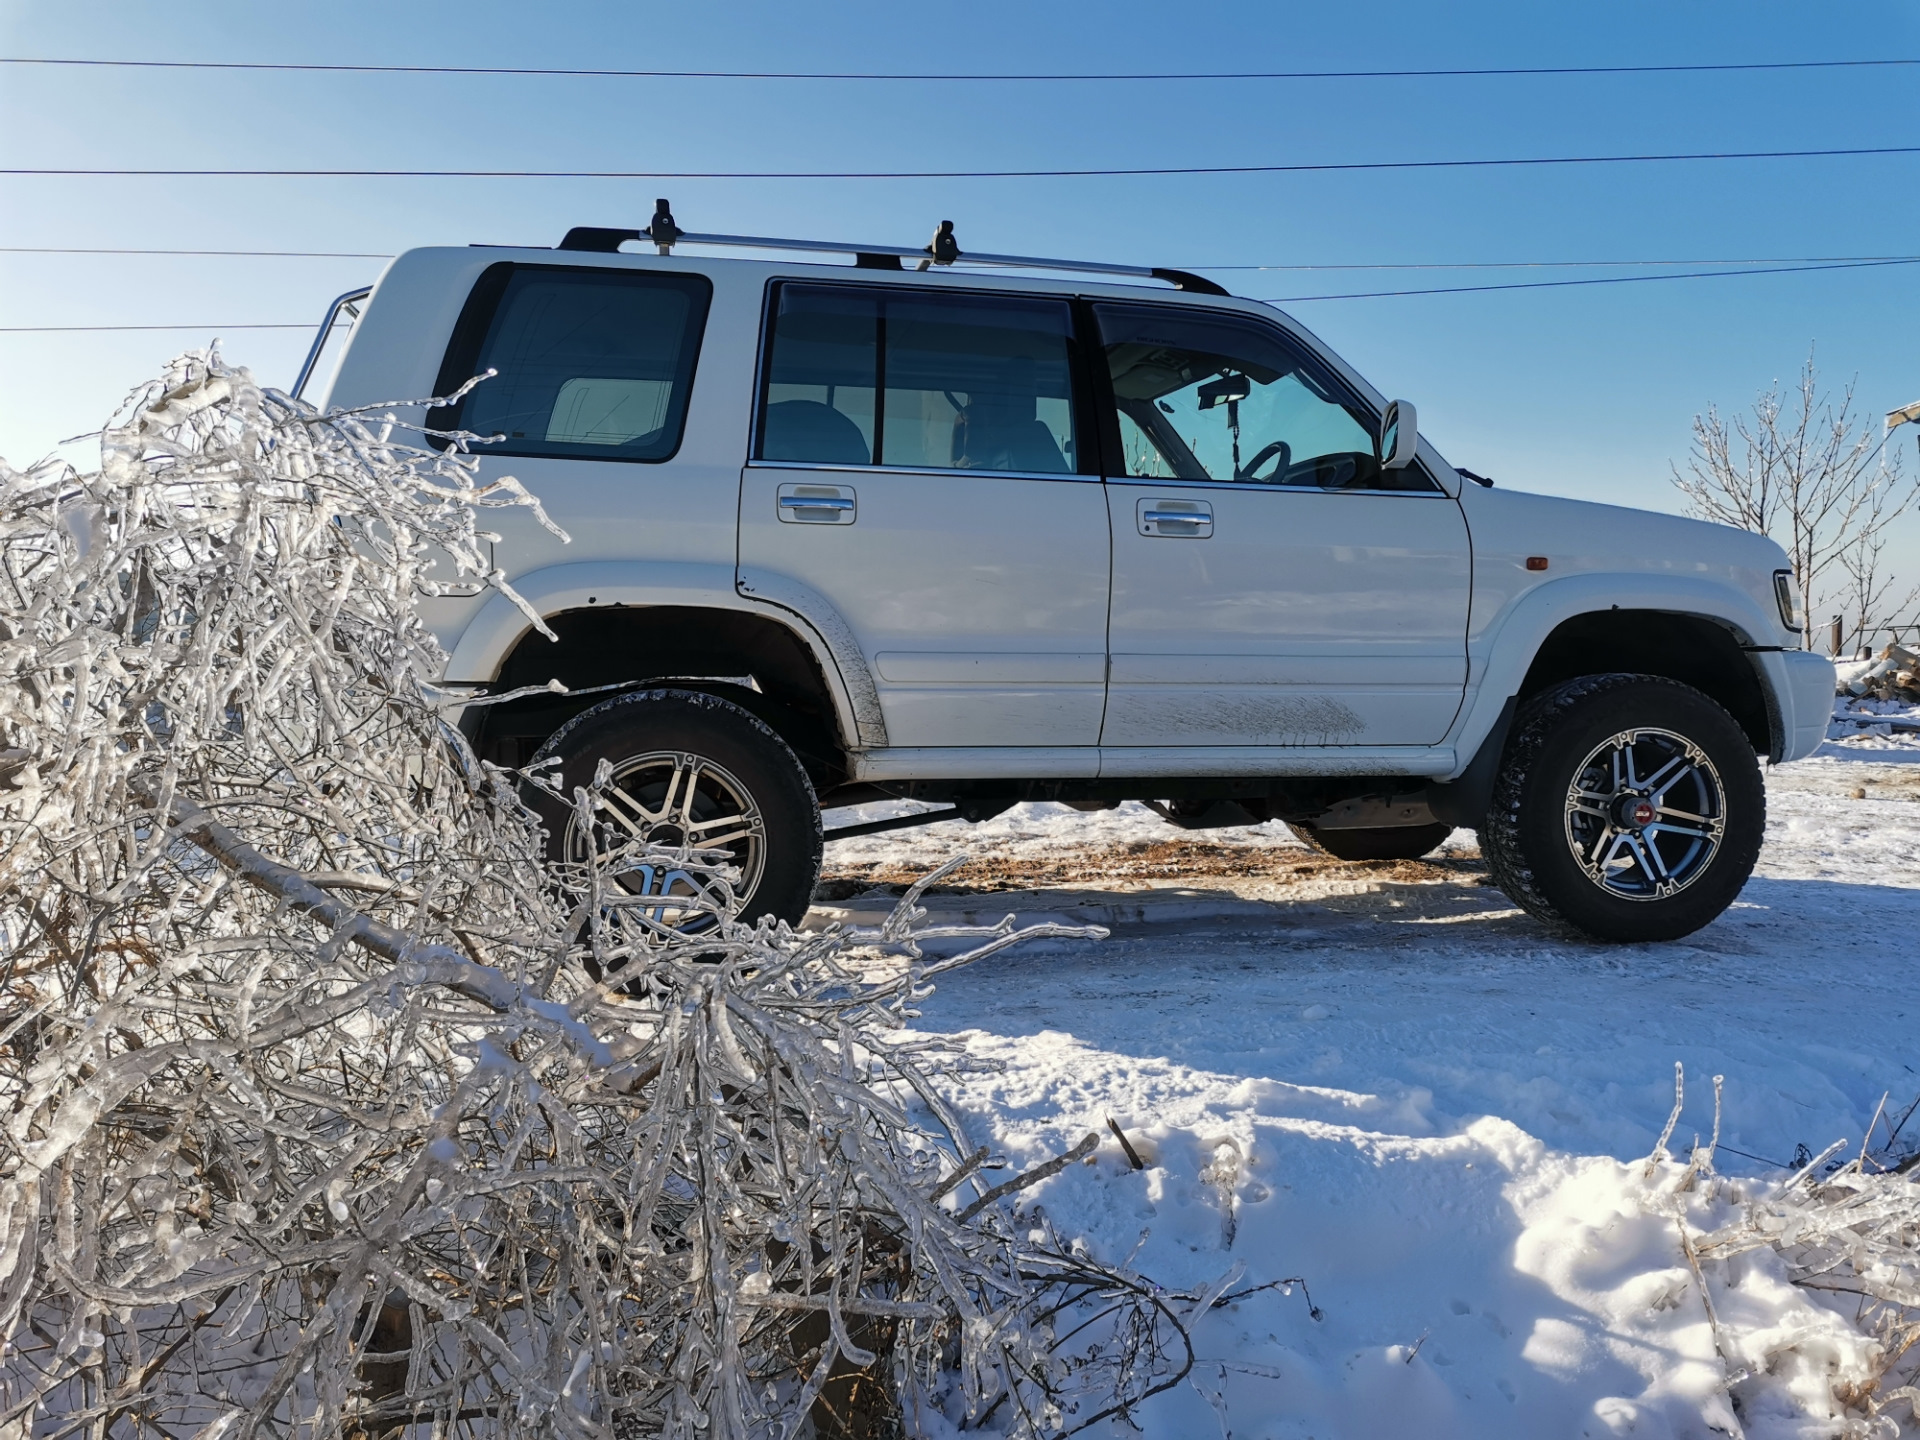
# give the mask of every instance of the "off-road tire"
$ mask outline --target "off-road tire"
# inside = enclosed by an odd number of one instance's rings
[[[761,719],[721,696],[685,690],[654,689],[624,693],[577,715],[545,742],[533,764],[558,756],[557,778],[562,795],[592,784],[600,761],[608,761],[617,777],[625,765],[640,757],[673,751],[710,762],[747,794],[763,825],[763,852],[741,902],[739,916],[748,923],[768,914],[796,925],[807,912],[818,877],[822,854],[822,831],[816,794],[801,763],[783,739]],[[564,860],[572,812],[566,803],[532,787],[528,798],[547,826],[549,860]]]
[[[1726,711],[1702,693],[1673,679],[1615,672],[1576,678],[1532,697],[1518,713],[1496,779],[1480,842],[1493,880],[1517,905],[1549,926],[1609,942],[1648,942],[1681,938],[1714,920],[1739,895],[1757,860],[1765,831],[1765,788],[1750,740]],[[1637,731],[1676,736],[1698,749],[1709,763],[1702,786],[1717,780],[1721,810],[1717,843],[1677,891],[1630,899],[1612,891],[1583,868],[1569,835],[1574,785],[1584,766],[1612,740]]]
[[[1288,828],[1305,843],[1343,861],[1390,861],[1419,859],[1431,853],[1452,833],[1454,826],[1438,822],[1428,825],[1385,827],[1321,829],[1308,822],[1290,822]]]

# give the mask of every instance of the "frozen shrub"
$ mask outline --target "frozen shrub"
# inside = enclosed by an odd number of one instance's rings
[[[1071,1431],[1177,1381],[1191,1362],[1185,1327],[1225,1286],[1180,1297],[1085,1259],[1032,1216],[1017,1223],[1000,1201],[1091,1146],[994,1188],[937,1083],[964,1055],[902,1031],[932,977],[1037,932],[927,929],[914,892],[880,931],[807,933],[737,922],[722,857],[606,847],[591,871],[550,870],[519,777],[482,765],[445,718],[439,652],[416,612],[417,596],[506,585],[489,571],[485,511],[538,505],[511,479],[483,484],[463,448],[412,449],[374,413],[320,415],[206,354],[181,358],[103,431],[100,468],[0,469],[0,873],[0,1433],[304,1436],[435,1434],[634,1436],[892,1435],[961,1420],[1023,1435]],[[706,924],[691,938],[621,882],[639,864],[669,863],[684,876],[675,919]]]

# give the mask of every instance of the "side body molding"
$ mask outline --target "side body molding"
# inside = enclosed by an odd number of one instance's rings
[[[808,647],[827,682],[840,730],[860,749],[886,745],[875,687],[849,631],[816,596],[811,605],[779,603],[756,597],[743,585],[737,590],[733,566],[686,562],[593,561],[556,565],[532,571],[511,581],[516,592],[543,618],[574,610],[666,605],[726,609],[761,615],[791,631]],[[481,684],[495,677],[509,653],[533,627],[523,612],[503,595],[493,594],[462,632],[451,651],[445,679]],[[839,627],[844,640],[832,644],[820,623],[822,614]]]
[[[1448,738],[1464,767],[1498,722],[1507,700],[1517,693],[1540,647],[1556,627],[1577,615],[1615,610],[1653,610],[1711,620],[1726,626],[1738,644],[1749,644],[1778,630],[1778,621],[1764,612],[1753,598],[1735,586],[1711,580],[1656,573],[1586,573],[1543,583],[1527,590],[1482,629],[1476,615],[1468,646],[1469,672],[1467,701]],[[1772,704],[1776,682],[1768,666],[1758,665],[1759,679]]]

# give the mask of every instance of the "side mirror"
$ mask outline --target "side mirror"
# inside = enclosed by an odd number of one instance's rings
[[[1379,458],[1382,471],[1402,470],[1413,461],[1417,450],[1418,440],[1416,411],[1412,403],[1396,399],[1388,405],[1383,418],[1379,443]]]

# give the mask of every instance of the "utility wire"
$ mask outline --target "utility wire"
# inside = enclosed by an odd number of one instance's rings
[[[1526,281],[1495,284],[1277,297],[1268,297],[1262,303],[1289,304],[1309,301],[1399,297],[1651,282],[1660,281],[1878,268],[1920,263],[1920,257],[1663,274],[1599,277],[1551,281]]]
[[[285,323],[259,323],[228,325],[197,325],[191,324],[169,325],[86,325],[12,326],[0,327],[0,334],[110,332],[162,331],[181,331],[185,330],[221,332],[243,330],[267,330],[294,329],[310,331],[318,327],[313,321]]]
[[[914,82],[1082,82],[1308,80],[1596,76],[1838,70],[1920,66],[1920,60],[1897,58],[1845,59],[1840,60],[1592,66],[1326,70],[1005,73],[655,70],[576,67],[571,68],[215,61],[187,61],[19,57],[0,57],[2,65],[180,70],[584,78]]]
[[[1233,272],[1393,271],[1439,270],[1484,270],[1712,266],[1791,266],[1821,264],[1859,264],[1920,259],[1920,256],[1857,255],[1850,256],[1597,260],[1542,260],[1482,262],[1345,263],[1282,265],[1185,265],[1178,268],[1194,271]]]
[[[1702,266],[1791,266],[1821,264],[1857,264],[1916,259],[1920,257],[1873,255],[1844,256],[1589,260],[1525,260],[1486,262],[1440,262],[1210,265],[1190,263],[1177,267],[1188,271],[1293,273],[1332,271],[1507,270],[1526,269],[1603,269]],[[27,254],[97,256],[155,256],[273,258],[392,259],[392,253],[360,252],[305,252],[268,250],[39,247],[3,246],[0,254]]]
[[[367,252],[316,252],[198,249],[164,249],[2,246],[0,253],[23,254],[80,255],[189,256],[268,258],[391,259],[392,255]]]
[[[1167,166],[970,170],[887,171],[690,171],[278,168],[0,167],[0,175],[58,177],[283,178],[409,178],[672,180],[933,180],[1231,175],[1566,166],[1639,163],[1881,156],[1920,154],[1920,145],[1729,152],[1640,153],[1590,156],[1527,157],[1203,166]]]
[[[1739,276],[1768,275],[1920,264],[1920,257],[1900,258],[1685,273],[1593,278],[1553,281],[1530,281],[1501,284],[1332,294],[1268,297],[1261,303],[1286,304],[1314,301],[1484,292]],[[203,325],[105,325],[0,327],[0,334],[187,330],[219,331],[316,328],[313,321],[282,324]]]

